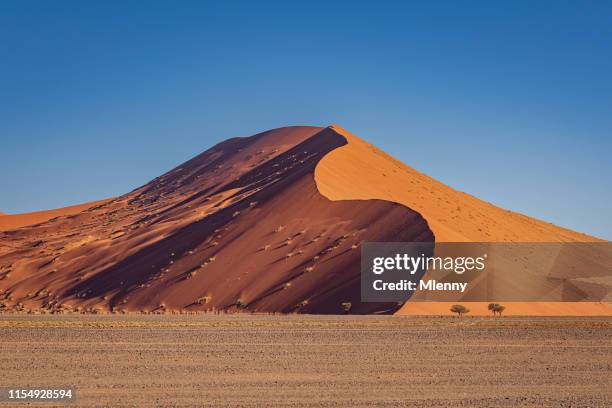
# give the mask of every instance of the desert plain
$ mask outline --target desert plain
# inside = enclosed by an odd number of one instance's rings
[[[76,400],[70,407],[212,407],[229,406],[252,407],[499,407],[529,406],[546,407],[604,407],[612,405],[612,317],[462,317],[263,315],[242,314],[156,315],[33,315],[4,314],[0,316],[0,366],[3,387],[76,386]],[[24,404],[0,404],[0,406],[37,406]],[[45,403],[38,406],[68,406]]]

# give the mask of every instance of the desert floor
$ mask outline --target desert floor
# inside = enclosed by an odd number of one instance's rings
[[[0,315],[0,387],[50,386],[76,385],[77,401],[70,407],[142,407],[259,406],[263,407],[447,406],[486,407],[502,406],[575,407],[612,406],[612,318],[546,318],[492,317],[434,318],[390,316],[276,316],[230,315],[170,316],[93,316],[71,315],[35,316]]]

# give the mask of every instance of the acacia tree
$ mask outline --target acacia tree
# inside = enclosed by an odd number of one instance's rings
[[[463,314],[465,314],[469,313],[470,310],[464,306],[462,305],[453,305],[450,309],[451,312],[456,313],[457,313],[460,318]]]
[[[501,317],[502,313],[505,309],[505,306],[501,305],[502,304],[497,304],[494,310],[496,312],[497,312],[500,317]]]
[[[488,306],[488,310],[490,310],[493,314],[495,317],[496,313],[501,317],[502,312],[505,310],[505,306],[495,303],[490,303]]]
[[[492,312],[495,317],[496,312],[495,309],[495,307],[498,305],[494,303],[490,303],[488,306],[488,310]]]

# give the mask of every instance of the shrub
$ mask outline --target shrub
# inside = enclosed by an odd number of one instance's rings
[[[211,297],[211,296],[206,295],[201,297],[196,300],[196,303],[202,305],[202,304],[206,304],[210,301]]]
[[[341,302],[341,307],[345,313],[346,314],[348,314],[350,311],[352,307],[352,303],[350,302],[343,302],[342,304]]]

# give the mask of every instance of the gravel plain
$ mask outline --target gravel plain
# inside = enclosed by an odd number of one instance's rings
[[[66,405],[47,403],[38,406],[102,407],[399,407],[612,407],[612,318],[526,318],[359,316],[168,315],[0,315],[0,387],[58,387],[71,385],[76,387],[76,402]],[[37,406],[32,404],[0,403],[0,407]]]

